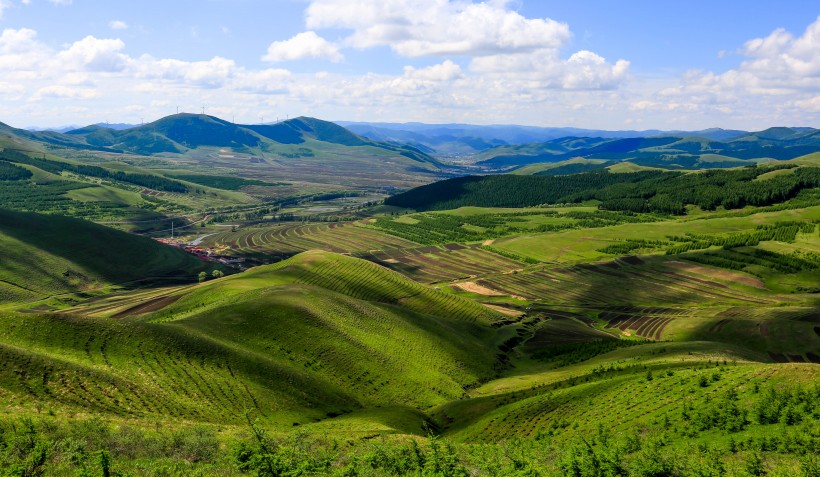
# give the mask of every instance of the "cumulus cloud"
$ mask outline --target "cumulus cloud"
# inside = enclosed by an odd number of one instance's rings
[[[98,96],[98,94],[96,90],[88,88],[76,88],[63,85],[53,85],[38,89],[31,98],[34,101],[38,101],[44,99],[62,99],[85,100],[92,99]]]
[[[450,60],[447,60],[443,63],[419,69],[409,66],[405,66],[405,77],[424,81],[450,81],[464,77],[462,70],[459,65]]]
[[[66,68],[70,70],[83,70],[105,72],[111,72],[122,71],[127,65],[129,58],[120,52],[125,46],[124,41],[117,39],[98,39],[92,36],[88,36],[83,39],[74,43],[67,49],[62,51],[57,55],[57,59],[63,62]]]
[[[20,29],[4,29],[0,37],[0,54],[6,54],[29,51],[36,46],[36,31],[25,28]]]
[[[263,61],[274,62],[312,58],[325,58],[335,62],[341,61],[343,58],[337,46],[329,42],[312,31],[308,31],[297,34],[290,39],[271,43],[267,50],[267,54],[262,57]]]
[[[311,29],[336,28],[353,30],[352,35],[346,40],[349,45],[359,48],[366,48],[386,45],[401,55],[409,57],[452,55],[484,55],[512,51],[531,50],[543,48],[558,48],[570,38],[569,26],[550,19],[529,19],[508,8],[505,1],[474,3],[460,1],[432,0],[364,0],[357,2],[356,8],[350,8],[350,3],[344,0],[313,0],[306,11],[306,26]]]
[[[679,91],[698,91],[717,94],[727,91],[745,92],[763,95],[782,95],[805,91],[820,91],[820,17],[818,17],[799,38],[782,29],[776,30],[766,37],[747,41],[739,53],[746,57],[739,67],[722,73],[692,71],[685,76]]]
[[[125,30],[129,28],[128,24],[126,22],[119,20],[112,20],[109,24],[109,28],[113,29],[114,30]]]
[[[0,97],[10,100],[16,100],[21,98],[25,91],[25,87],[23,85],[19,84],[0,81]]]
[[[750,58],[741,64],[739,71],[753,76],[765,84],[801,88],[808,86],[818,87],[820,78],[820,16],[806,30],[802,36],[796,38],[790,33],[782,29],[776,30],[766,37],[747,41],[741,53]],[[804,81],[808,79],[815,80],[810,82]]]
[[[20,75],[21,73],[42,74],[42,66],[49,56],[49,50],[36,40],[37,32],[23,27],[22,29],[5,29],[0,36],[0,68],[6,77],[10,75]]]
[[[619,60],[614,64],[610,64],[602,57],[592,52],[584,50],[571,55],[569,59],[563,61],[556,50],[540,50],[535,52],[510,55],[496,55],[474,58],[469,68],[474,72],[493,77],[502,77],[507,81],[516,80],[534,82],[536,87],[550,89],[610,89],[615,88],[626,79],[630,63],[625,60]]]
[[[224,86],[232,77],[237,69],[236,63],[232,60],[221,57],[215,57],[207,61],[199,61],[191,62],[174,59],[155,59],[147,54],[131,62],[131,68],[137,77],[143,78],[178,81],[206,88],[218,88]]]
[[[783,29],[776,29],[767,36],[748,40],[736,53],[744,58],[738,67],[721,73],[710,71],[691,70],[682,76],[678,83],[659,89],[652,97],[632,104],[632,109],[639,111],[684,111],[707,115],[711,114],[726,115],[731,114],[757,120],[768,119],[768,123],[794,120],[784,119],[791,117],[816,118],[818,97],[820,90],[820,16],[799,37]]]
[[[478,2],[439,0],[360,0],[354,10],[346,0],[312,0],[306,11],[306,27],[313,29],[332,28],[352,31],[342,42],[343,46],[361,49],[386,46],[398,54],[407,58],[429,57],[470,57],[470,71],[475,74],[497,77],[511,86],[511,81],[535,81],[541,83],[536,87],[558,89],[609,89],[618,87],[627,77],[629,62],[622,59],[611,65],[594,52],[580,51],[565,59],[561,57],[560,49],[566,46],[572,35],[568,25],[548,18],[528,18],[511,8],[509,1],[501,0]]]
[[[72,110],[98,121],[100,115],[127,120],[130,113],[149,118],[174,112],[176,105],[198,111],[204,102],[211,114],[229,113],[241,122],[300,114],[367,120],[518,123],[610,127],[632,126],[680,128],[713,126],[748,127],[777,124],[811,124],[820,117],[820,18],[799,35],[781,29],[739,45],[732,58],[741,58],[740,65],[726,72],[690,71],[681,77],[650,78],[630,75],[630,62],[587,51],[567,51],[571,34],[567,26],[548,19],[527,18],[512,9],[512,3],[503,1],[392,0],[381,2],[361,0],[363,7],[354,14],[341,9],[341,1],[313,0],[306,15],[307,32],[271,44],[264,60],[272,62],[314,58],[341,61],[344,48],[389,48],[407,65],[389,72],[389,64],[378,73],[338,73],[333,68],[319,73],[296,73],[277,67],[254,69],[222,56],[200,61],[128,55],[123,40],[89,36],[65,45],[47,45],[30,29],[7,29],[0,31],[0,117],[25,118],[28,124],[43,123]],[[319,28],[331,28],[336,42],[327,41]]]

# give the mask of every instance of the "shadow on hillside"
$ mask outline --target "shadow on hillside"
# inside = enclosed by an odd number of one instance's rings
[[[693,329],[692,334],[694,339],[706,340],[741,344],[745,347],[768,356],[773,362],[809,362],[820,363],[820,313],[816,305],[774,308],[733,307],[717,314],[714,320]]]
[[[82,288],[82,281],[88,279],[101,279],[114,283],[156,277],[192,275],[208,266],[182,251],[168,249],[152,240],[86,221],[61,216],[36,214],[4,210],[0,209],[0,232],[53,256],[60,257],[76,265],[76,269],[56,269],[54,264],[40,262],[38,256],[24,256],[12,250],[6,252],[14,261],[16,266],[52,277],[72,288]],[[86,274],[95,275],[89,278]]]
[[[684,261],[682,257],[622,257],[613,261],[580,265],[571,268],[582,270],[576,292],[581,295],[573,301],[584,308],[599,311],[599,317],[628,320],[630,316],[648,315],[671,318],[670,323],[690,319],[694,325],[686,333],[694,340],[713,341],[740,346],[776,362],[806,362],[820,359],[820,311],[820,294],[798,294],[788,295],[787,301],[769,290],[751,288],[747,283],[733,282],[732,274],[719,275],[721,268],[715,268],[713,278],[686,274],[673,267],[663,265],[667,260]],[[629,330],[639,329],[641,335],[658,338],[664,336],[657,330],[661,325],[640,329],[638,318]],[[690,311],[698,310],[698,318],[692,318]]]

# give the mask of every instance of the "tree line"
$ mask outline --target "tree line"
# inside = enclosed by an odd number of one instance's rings
[[[57,175],[64,171],[86,176],[120,181],[160,191],[183,193],[188,192],[188,188],[183,183],[152,174],[130,173],[119,171],[113,171],[98,166],[75,164],[41,158],[35,158],[17,151],[5,150],[0,153],[0,159],[12,163],[27,164]]]
[[[729,170],[711,170],[687,174],[679,172],[647,171],[632,173],[611,173],[605,170],[562,176],[519,176],[509,175],[460,177],[422,186],[386,199],[384,204],[420,210],[441,210],[469,206],[496,207],[525,207],[564,203],[578,203],[589,200],[600,201],[599,209],[647,213],[681,215],[686,213],[686,206],[694,205],[704,210],[714,210],[718,207],[736,209],[748,206],[765,206],[781,203],[794,197],[803,190],[820,187],[820,167],[799,167],[791,173],[755,181],[762,174],[776,170],[795,168],[794,164],[773,167],[747,167]]]
[[[4,161],[0,161],[0,180],[4,181],[19,180],[25,180],[32,177],[32,172],[26,169]]]

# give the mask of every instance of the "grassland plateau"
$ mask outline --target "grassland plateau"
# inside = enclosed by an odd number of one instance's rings
[[[556,161],[531,160],[515,174],[447,178],[455,169],[417,148],[364,137],[308,117],[275,125],[242,126],[199,115],[182,115],[122,132],[96,126],[58,134],[7,130],[0,160],[0,358],[0,470],[5,475],[109,476],[272,475],[577,476],[820,476],[820,172],[816,154],[800,155],[813,139],[808,130],[767,131],[741,141],[570,140],[518,149],[560,159]],[[686,168],[647,164],[653,148],[667,156],[696,144],[727,154],[720,167],[695,167],[707,153],[703,148]],[[243,264],[236,269],[111,226],[165,238]],[[322,160],[350,157],[338,174],[355,178],[356,187],[340,188]],[[767,143],[778,156],[755,162],[746,157],[753,141]],[[522,162],[501,156],[502,143],[482,152],[497,165]],[[369,175],[357,175],[363,164],[377,164]],[[583,148],[582,159],[562,157]]]

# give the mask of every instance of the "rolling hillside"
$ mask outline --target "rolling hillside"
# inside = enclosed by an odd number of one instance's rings
[[[495,331],[489,326],[501,316],[471,301],[434,291],[366,261],[322,252],[307,252],[284,262],[171,293],[148,309],[139,307],[118,311],[114,318],[82,318],[75,315],[2,314],[0,350],[7,365],[0,372],[3,402],[10,404],[7,392],[31,402],[44,401],[61,409],[135,418],[189,419],[224,424],[241,424],[244,409],[252,408],[272,424],[308,423],[367,407],[390,406],[423,409],[463,396],[466,390],[494,376],[498,367]]]
[[[60,475],[100,466],[95,453],[66,454],[66,442],[88,449],[109,449],[119,470],[170,465],[182,474],[233,475],[258,452],[270,452],[285,470],[304,469],[359,469],[365,475],[413,475],[441,460],[481,475],[510,475],[523,465],[549,476],[565,475],[572,459],[615,459],[630,477],[649,461],[686,469],[713,469],[712,475],[731,473],[757,452],[768,467],[798,473],[818,436],[811,428],[817,417],[817,365],[806,362],[820,359],[815,296],[810,288],[817,275],[816,259],[795,250],[818,251],[817,206],[726,217],[633,221],[592,224],[588,208],[462,210],[386,217],[358,226],[298,225],[226,233],[228,243],[258,248],[270,232],[293,233],[301,246],[346,247],[353,252],[374,242],[386,247],[409,246],[413,243],[382,235],[385,231],[409,233],[407,228],[388,229],[378,224],[382,220],[457,236],[453,221],[468,220],[476,237],[491,236],[489,227],[516,228],[518,236],[499,238],[484,250],[450,243],[443,247],[417,247],[418,260],[410,261],[389,247],[392,258],[374,259],[385,265],[314,249],[280,262],[200,284],[122,292],[89,300],[59,312],[0,312],[0,406],[5,435],[48,444],[45,467]],[[760,244],[659,255],[652,247],[681,247],[662,234],[695,231],[699,241],[784,229]],[[388,269],[388,264],[408,274],[458,268],[477,275],[443,276],[434,289]],[[24,462],[37,448],[28,446],[16,454],[1,454],[5,462]],[[632,240],[644,255],[617,258]],[[570,216],[579,223],[562,232],[540,226],[564,224]],[[359,227],[366,235],[361,246],[353,242]],[[481,267],[493,260],[505,261],[500,267]],[[791,447],[761,450],[760,444]]]
[[[99,293],[114,284],[139,281],[149,283],[169,279],[192,283],[198,273],[213,268],[188,254],[147,238],[137,236],[82,220],[58,216],[18,212],[0,209],[0,300],[4,305],[29,303],[62,295],[62,300],[70,303],[76,294]]]

